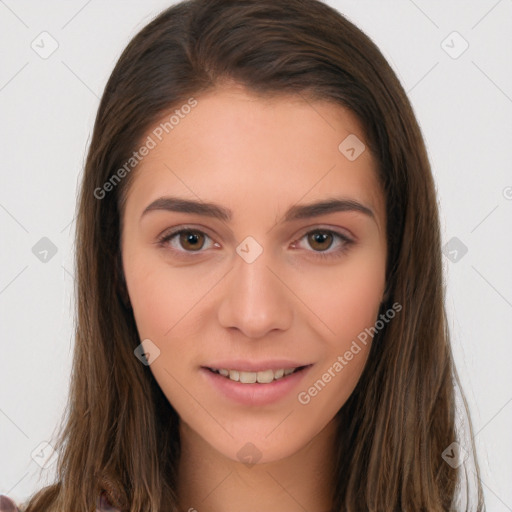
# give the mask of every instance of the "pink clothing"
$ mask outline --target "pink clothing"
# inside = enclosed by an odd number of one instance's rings
[[[8,497],[0,494],[0,512],[23,512],[23,504],[16,505],[14,501]],[[112,507],[106,498],[104,492],[98,498],[96,504],[96,512],[121,512],[120,510]]]
[[[19,510],[11,499],[6,496],[2,495],[0,495],[0,512],[19,512]]]

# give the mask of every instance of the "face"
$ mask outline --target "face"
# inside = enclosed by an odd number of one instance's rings
[[[384,196],[379,186],[375,161],[364,145],[366,138],[355,116],[340,106],[295,96],[262,99],[233,84],[195,98],[197,102],[167,133],[158,124],[147,134],[155,144],[137,166],[123,212],[122,257],[128,291],[141,341],[150,361],[149,368],[188,431],[200,437],[221,454],[235,461],[251,457],[267,463],[294,454],[328,426],[355,388],[367,360],[372,338],[361,334],[375,325],[385,286],[386,245]]]

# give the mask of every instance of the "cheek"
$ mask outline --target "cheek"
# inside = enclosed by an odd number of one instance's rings
[[[306,303],[311,306],[316,318],[317,332],[324,343],[324,354],[317,369],[308,382],[303,401],[299,400],[303,405],[314,399],[317,408],[333,411],[342,406],[354,389],[363,371],[372,343],[372,329],[376,324],[385,284],[385,268],[382,260],[371,256],[367,258],[362,257],[356,263],[339,268],[338,272],[333,272],[328,279],[316,279],[317,287],[311,287],[313,282],[308,279],[309,293],[302,292],[307,299]],[[301,281],[306,282],[302,276]]]
[[[317,308],[323,320],[329,327],[329,334],[324,337],[324,349],[322,359],[299,391],[297,401],[312,414],[316,414],[326,422],[345,404],[359,381],[367,360],[373,339],[370,333],[377,319],[381,299],[380,288],[369,275],[367,281],[361,281],[355,274],[345,280],[345,286],[336,284],[337,293],[330,293],[330,299],[316,302]],[[322,332],[327,331],[323,327]]]
[[[158,347],[159,353],[150,366],[150,370],[169,401],[181,413],[188,407],[187,402],[188,395],[182,392],[180,383],[185,384],[190,377],[183,362],[190,360],[190,353],[195,335],[190,329],[191,325],[196,326],[196,322],[189,323],[195,310],[191,306],[198,298],[197,290],[195,294],[180,273],[171,271],[168,266],[148,258],[139,256],[130,261],[125,267],[126,280],[140,341],[148,339]]]
[[[293,287],[299,296],[311,312],[311,321],[316,323],[318,333],[328,341],[329,345],[340,350],[367,327],[374,325],[378,314],[385,286],[385,268],[382,260],[373,258],[370,254],[368,258],[363,257],[346,265],[341,265],[337,268],[332,267],[329,272],[322,270],[323,274],[318,273],[309,276],[297,275]]]
[[[155,271],[149,271],[142,265],[138,265],[134,261],[127,270],[127,275],[126,279],[127,283],[136,324],[141,338],[161,338],[165,332],[172,327],[172,313],[178,304],[178,300],[174,289],[165,287],[165,283],[159,277],[159,272]]]
[[[125,265],[125,273],[128,290],[138,330],[141,337],[152,338],[163,340],[165,336],[171,333],[177,323],[181,327],[185,322],[179,320],[191,311],[201,296],[201,291],[205,285],[201,283],[201,276],[194,274],[189,270],[179,269],[173,269],[158,259],[141,251],[136,257],[129,259]]]

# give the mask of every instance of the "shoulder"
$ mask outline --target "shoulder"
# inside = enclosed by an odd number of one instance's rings
[[[23,509],[21,508],[21,504],[17,505],[12,499],[4,495],[0,495],[0,512],[23,512]],[[108,500],[105,495],[105,493],[101,493],[97,500],[96,505],[96,512],[121,512],[119,509],[113,508]]]
[[[4,495],[0,495],[0,511],[3,512],[20,512],[20,510],[14,501],[10,498]]]

